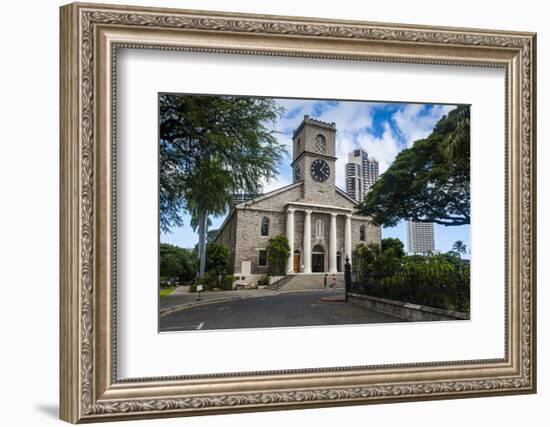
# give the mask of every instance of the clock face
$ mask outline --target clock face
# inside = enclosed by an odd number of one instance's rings
[[[316,181],[321,182],[325,181],[330,175],[330,168],[326,161],[321,159],[315,159],[311,164],[311,174],[312,178]]]
[[[295,182],[299,182],[303,179],[302,178],[301,168],[299,164],[295,166],[294,171],[294,180]]]

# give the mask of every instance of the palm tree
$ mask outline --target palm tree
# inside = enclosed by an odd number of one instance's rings
[[[238,191],[260,193],[263,182],[275,177],[278,171],[278,166],[285,149],[267,125],[275,122],[283,109],[272,99],[225,96],[166,95],[160,96],[160,227],[164,233],[183,224],[183,214],[191,214],[193,227],[199,226],[199,257],[200,261],[199,276],[203,275],[205,268],[206,233],[209,215],[220,215],[225,213],[232,200],[232,194]]]
[[[455,242],[452,247],[452,250],[460,259],[461,255],[461,254],[465,254],[467,250],[466,248],[466,244],[463,243],[463,241],[459,240]]]
[[[454,130],[447,135],[446,140],[447,144],[446,151],[446,156],[449,161],[455,161],[459,159],[470,159],[470,108],[467,106],[461,106],[456,109],[456,126]]]

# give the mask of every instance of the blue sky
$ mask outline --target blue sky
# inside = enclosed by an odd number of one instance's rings
[[[274,126],[278,140],[288,149],[282,160],[277,178],[269,182],[263,182],[264,193],[292,183],[291,154],[292,132],[301,122],[305,114],[322,121],[335,122],[337,127],[336,148],[336,185],[345,191],[345,165],[348,153],[357,148],[362,148],[379,161],[381,174],[391,165],[399,151],[411,146],[413,142],[430,134],[436,122],[445,114],[454,108],[454,105],[399,103],[289,99],[276,99],[277,103],[284,107],[285,111]],[[445,252],[451,249],[453,243],[461,239],[469,249],[470,231],[469,226],[447,227],[436,225],[435,230],[436,249]],[[161,233],[161,242],[170,243],[183,247],[193,247],[199,238],[189,225],[190,218],[186,215],[183,227],[174,230],[170,234]],[[395,227],[382,229],[382,237],[398,237],[406,246],[406,223],[402,222]],[[223,217],[211,218],[211,229],[219,228],[224,219]]]

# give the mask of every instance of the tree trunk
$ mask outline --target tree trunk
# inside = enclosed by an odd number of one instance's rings
[[[207,214],[206,210],[202,210],[199,215],[199,260],[200,264],[199,271],[199,277],[203,277],[205,272],[206,250],[206,236]]]

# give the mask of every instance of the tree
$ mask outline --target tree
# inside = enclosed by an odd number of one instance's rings
[[[402,264],[402,260],[405,255],[403,242],[396,238],[386,238],[381,240],[381,245],[371,243],[367,245],[361,244],[357,247],[353,254],[354,260],[354,265],[357,271],[365,277],[374,277],[379,278],[390,277],[398,271]]]
[[[385,238],[381,240],[381,249],[383,253],[392,249],[394,256],[398,257],[402,257],[405,255],[404,246],[403,242],[397,238]]]
[[[160,225],[164,233],[183,224],[183,216],[186,212],[193,217],[199,233],[199,276],[204,274],[206,262],[206,237],[208,216],[224,214],[231,201],[234,192],[260,193],[262,182],[275,177],[284,148],[276,139],[273,131],[266,126],[274,122],[282,110],[273,99],[226,96],[161,95],[160,100]]]
[[[466,244],[465,244],[460,240],[459,240],[455,242],[452,247],[452,251],[460,258],[462,254],[465,254],[466,252]]]
[[[283,235],[278,235],[269,239],[267,247],[267,253],[269,269],[270,274],[275,275],[286,275],[286,264],[290,254],[290,246],[287,237]]]
[[[453,110],[436,124],[432,132],[427,138],[416,141],[413,146],[400,152],[388,170],[381,175],[359,207],[360,214],[371,216],[373,224],[391,227],[396,225],[400,220],[407,219],[422,222],[432,222],[448,226],[456,226],[470,223],[470,154],[469,107],[463,105]]]
[[[193,279],[196,274],[196,260],[192,251],[173,245],[164,243],[160,243],[160,276],[167,280],[177,279],[179,281],[188,281]]]
[[[206,270],[214,273],[218,275],[224,274],[229,264],[229,249],[224,245],[220,243],[215,242],[211,242],[206,245]]]
[[[380,252],[380,245],[373,243],[366,244],[360,243],[355,249],[352,254],[353,262],[352,264],[357,272],[364,278],[372,275],[374,271],[374,263],[377,257]]]

